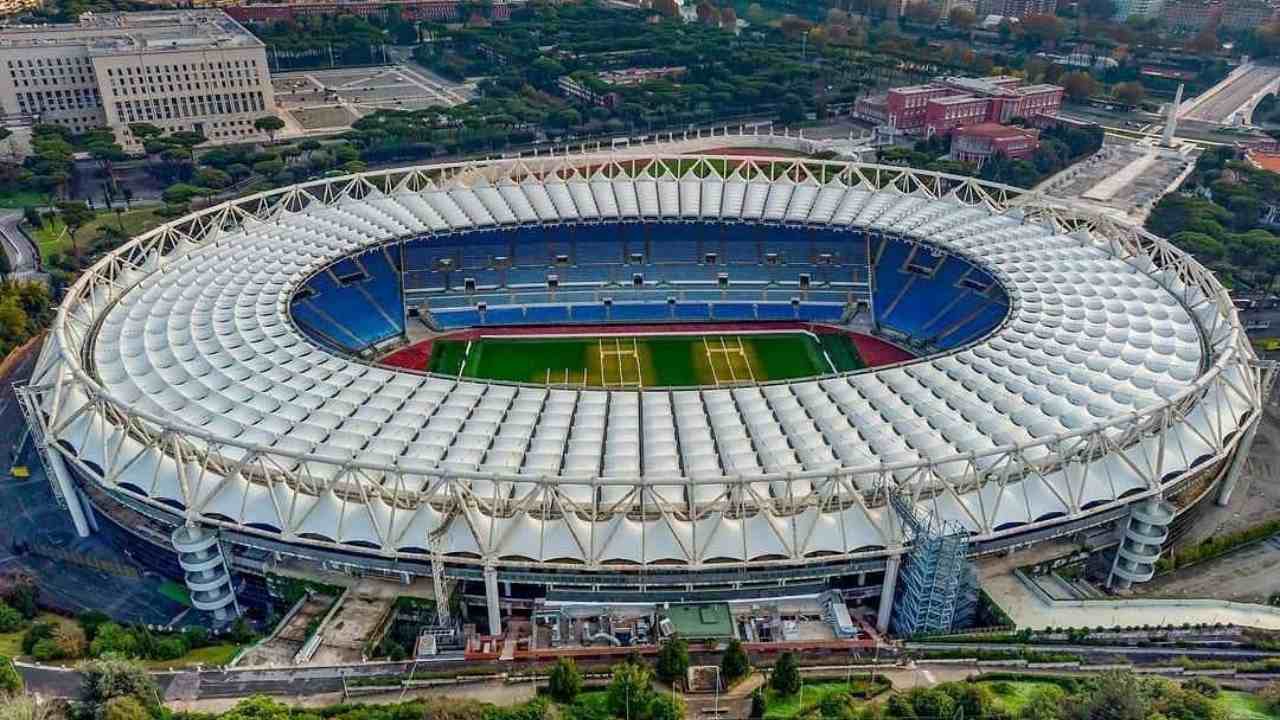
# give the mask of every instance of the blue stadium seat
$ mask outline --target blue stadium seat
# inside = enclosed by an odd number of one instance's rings
[[[484,314],[484,325],[499,325],[520,324],[525,322],[525,310],[523,306],[506,306],[502,307],[490,307]]]
[[[842,319],[844,312],[844,305],[821,303],[801,303],[798,308],[798,318],[805,321],[824,322],[837,322]]]
[[[937,339],[936,344],[943,349],[949,349],[961,346],[979,338],[992,330],[1001,322],[1008,310],[1006,305],[995,303],[989,303],[968,321],[961,324]]]
[[[449,329],[477,326],[481,323],[480,313],[472,307],[464,308],[438,310],[433,310],[432,314],[441,327]]]
[[[617,322],[635,322],[664,321],[670,319],[670,312],[667,303],[621,303],[615,302],[611,307],[610,320]]]
[[[674,309],[674,319],[678,321],[706,321],[711,319],[709,305],[705,303],[691,303],[683,302],[675,304]]]
[[[793,307],[790,302],[785,303],[759,303],[756,307],[756,315],[759,320],[792,320],[796,318],[796,308]]]
[[[716,320],[725,321],[747,321],[756,319],[753,304],[739,303],[722,302],[712,305],[712,315]]]
[[[568,307],[563,305],[531,305],[525,307],[525,321],[531,324],[561,323],[569,322],[570,318]]]
[[[604,322],[606,319],[605,306],[600,303],[590,304],[573,305],[569,308],[572,321],[580,323],[595,323]]]

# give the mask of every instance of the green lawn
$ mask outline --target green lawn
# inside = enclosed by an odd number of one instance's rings
[[[1016,715],[1026,704],[1034,692],[1043,688],[1057,687],[1053,682],[1020,681],[991,681],[978,683],[992,690],[998,704],[1007,712]],[[1006,692],[997,692],[997,687]]]
[[[868,683],[869,678],[865,675],[860,679],[856,678],[852,684],[845,681],[808,682],[804,683],[802,692],[789,696],[778,695],[772,688],[766,689],[766,707],[765,718],[784,720],[817,712],[819,705],[829,697],[848,692],[852,689],[862,690]]]
[[[0,193],[0,208],[9,208],[18,209],[36,206],[44,206],[47,202],[47,196],[42,193],[34,191],[16,191],[18,192]]]
[[[469,354],[466,341],[439,340],[434,343],[428,369],[446,374],[504,381],[583,384],[598,387],[673,387],[749,381],[781,380],[830,373],[833,369],[815,336],[804,333],[778,334],[674,335],[626,337],[521,339],[487,338],[470,342]],[[842,370],[852,363],[847,352],[832,360]]]
[[[165,221],[153,207],[124,212],[118,218],[114,212],[104,211],[77,231],[76,236],[82,251],[86,250],[98,239],[101,228],[108,225],[117,229],[123,228],[125,235],[131,238],[159,225]],[[55,218],[32,233],[39,247],[42,259],[47,262],[53,254],[70,252],[73,244],[62,222]]]
[[[158,669],[192,667],[197,665],[214,666],[225,665],[239,652],[242,646],[234,643],[221,643],[195,649],[178,659],[165,661],[145,661],[143,664],[152,669]]]
[[[561,717],[565,720],[597,720],[612,717],[607,708],[607,690],[583,691],[576,698],[572,704],[562,707]]]
[[[191,603],[189,590],[184,586],[172,580],[167,580],[156,589],[163,596],[174,601],[190,607]]]
[[[7,633],[0,633],[0,654],[12,658],[22,655],[22,639],[31,623],[16,631]],[[65,617],[46,612],[39,614],[33,622],[69,623],[73,621]]]
[[[1280,715],[1267,710],[1259,698],[1249,693],[1234,691],[1223,691],[1216,700],[1216,704],[1224,710],[1228,720],[1277,720]]]

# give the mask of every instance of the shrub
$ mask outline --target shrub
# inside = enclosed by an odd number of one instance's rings
[[[745,677],[750,671],[750,664],[749,659],[740,641],[733,639],[729,644],[721,661],[721,673],[726,684],[731,684]]]
[[[582,677],[576,666],[575,662],[570,658],[560,658],[550,673],[548,683],[548,692],[556,700],[563,703],[571,703],[582,690]]]
[[[100,626],[90,647],[90,654],[95,657],[101,657],[109,653],[126,657],[139,657],[139,638],[135,633],[113,622],[109,622]]]
[[[77,622],[84,631],[87,639],[91,642],[95,637],[99,627],[106,623],[110,622],[110,618],[103,612],[94,610],[90,610],[78,615]]]
[[[24,654],[31,654],[35,646],[39,641],[52,638],[56,629],[55,625],[50,622],[38,622],[33,624],[29,627],[24,635],[22,643],[22,649]]]
[[[677,636],[669,638],[662,644],[658,654],[656,665],[656,674],[658,678],[668,683],[673,683],[685,677],[690,664],[688,645],[686,641]]]
[[[37,641],[33,647],[31,654],[37,660],[43,662],[62,659],[64,658],[62,651],[55,640],[51,638],[47,638]]]
[[[1182,685],[1183,689],[1200,695],[1207,698],[1217,698],[1221,691],[1220,686],[1213,679],[1202,677],[1196,677],[1185,681]]]
[[[770,679],[770,685],[779,695],[790,696],[799,691],[801,681],[799,668],[793,655],[789,652],[784,652],[779,658],[773,669],[772,675]]]
[[[12,662],[11,658],[4,656],[0,656],[0,693],[12,696],[22,693],[24,685],[21,675],[17,671]]]
[[[146,708],[136,699],[130,696],[113,697],[105,703],[103,707],[102,720],[149,720],[150,714]]]
[[[761,688],[757,688],[752,692],[751,699],[750,719],[755,720],[759,720],[763,718],[767,710],[767,704],[766,695]]]
[[[0,603],[0,632],[8,633],[18,630],[23,624],[25,619],[19,611],[6,604]]]
[[[58,646],[62,658],[76,659],[86,656],[88,649],[88,643],[85,632],[80,626],[61,622],[55,630],[53,640]]]

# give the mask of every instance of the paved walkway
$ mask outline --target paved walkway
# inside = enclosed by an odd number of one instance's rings
[[[1184,623],[1221,623],[1270,630],[1280,629],[1280,609],[1263,605],[1203,599],[1170,599],[1148,598],[1093,600],[1048,600],[1035,592],[1010,573],[983,578],[982,586],[1020,628],[1041,629],[1049,627],[1101,627],[1159,625],[1180,625]]]

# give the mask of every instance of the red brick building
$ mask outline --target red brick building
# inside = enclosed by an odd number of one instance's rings
[[[952,133],[951,144],[951,157],[956,160],[976,163],[980,166],[995,155],[1001,154],[1014,159],[1026,159],[1032,156],[1039,145],[1038,130],[988,123],[983,123],[957,129]]]
[[[1063,88],[1053,85],[1022,85],[1020,79],[1008,76],[997,76],[986,78],[944,78],[929,84],[890,89],[887,94],[860,99],[854,109],[854,116],[879,125],[892,125],[903,131],[925,135],[948,134],[956,128],[985,123],[1003,124],[1015,117],[1031,119],[1038,116],[1056,114],[1062,104]]]

